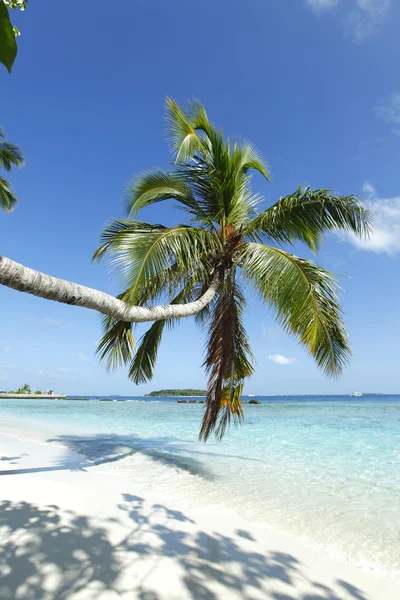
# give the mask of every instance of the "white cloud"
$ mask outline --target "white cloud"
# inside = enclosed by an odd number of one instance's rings
[[[286,356],[279,354],[273,354],[275,355],[270,355],[269,354],[268,359],[277,364],[285,366],[288,365],[294,364],[298,361],[297,360],[293,358],[284,357]]]
[[[340,0],[306,0],[307,5],[315,12],[319,12],[329,10],[333,8],[338,5],[339,1]]]
[[[6,381],[7,379],[8,378],[4,376],[0,376],[0,380],[2,381]]]
[[[348,2],[341,2],[341,0],[305,0],[306,4],[314,13],[318,14],[330,11],[340,5],[351,10],[344,16],[344,26],[346,34],[352,37],[357,41],[360,42],[374,35],[382,24],[387,16],[393,0],[352,0],[350,7]]]
[[[87,357],[82,353],[78,353],[77,356],[81,361],[86,361],[87,359]]]
[[[356,41],[362,41],[374,35],[382,24],[387,15],[391,5],[391,0],[356,0],[356,5],[346,19],[346,27],[348,34],[352,36]]]
[[[400,195],[390,198],[379,198],[375,189],[370,182],[365,182],[362,188],[366,198],[363,203],[373,212],[373,219],[372,232],[369,239],[360,239],[352,234],[337,234],[343,239],[347,240],[359,249],[394,255],[400,252]]]
[[[10,352],[12,351],[12,347],[7,345],[3,347],[2,346],[2,351],[5,352],[9,353]]]
[[[43,369],[39,369],[34,371],[33,372],[34,375],[43,376],[47,378],[52,378],[71,379],[71,377],[66,373],[69,373],[68,369],[67,369],[63,367],[59,367],[54,371],[44,371]]]
[[[14,369],[17,367],[13,364],[0,364],[0,369]]]
[[[376,198],[376,191],[374,187],[369,181],[365,181],[362,187],[362,191],[366,194],[367,197],[372,198]]]
[[[380,102],[380,103],[375,109],[377,116],[382,119],[386,122],[394,126],[393,132],[400,136],[400,92],[395,92]]]

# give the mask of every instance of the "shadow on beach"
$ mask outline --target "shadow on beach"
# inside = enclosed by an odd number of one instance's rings
[[[214,600],[234,597],[252,600],[263,598],[274,600],[368,600],[362,591],[343,581],[335,580],[335,590],[306,578],[301,563],[292,555],[280,552],[260,553],[250,532],[238,530],[230,537],[215,533],[207,533],[193,527],[193,521],[179,510],[172,510],[160,504],[147,505],[141,497],[124,494],[118,507],[121,519],[116,518],[100,521],[52,506],[40,507],[32,503],[4,501],[0,503],[0,597],[4,600],[52,600],[114,598],[149,600],[183,599]],[[176,580],[180,582],[182,593],[161,592],[152,585],[151,578],[162,562],[172,559],[178,566]],[[109,528],[117,524],[121,525],[119,540],[111,536]],[[299,594],[297,585],[300,581],[308,585],[309,592]],[[286,584],[284,593],[273,590],[278,585]]]
[[[124,435],[99,433],[85,436],[63,435],[46,441],[61,444],[73,453],[81,455],[82,459],[67,453],[62,461],[50,466],[34,467],[0,470],[0,475],[13,475],[66,470],[84,470],[91,467],[119,461],[136,454],[142,454],[154,461],[158,461],[181,469],[191,474],[200,476],[207,480],[213,480],[214,476],[207,464],[214,456],[222,456],[227,459],[236,459],[253,462],[263,462],[257,459],[242,457],[237,455],[221,454],[211,450],[203,451],[189,444],[183,444],[174,438],[164,437],[144,438],[134,435]],[[16,464],[10,459],[21,457],[4,457],[3,460],[9,460],[9,464]],[[200,461],[203,456],[204,462]]]

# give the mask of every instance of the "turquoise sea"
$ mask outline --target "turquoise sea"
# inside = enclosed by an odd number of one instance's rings
[[[205,405],[178,404],[175,399],[130,398],[123,401],[102,402],[97,400],[77,402],[54,400],[0,400],[0,432],[6,432],[11,425],[37,439],[49,439],[85,454],[88,458],[128,478],[139,479],[151,489],[179,492],[186,502],[198,506],[227,505],[250,519],[301,537],[306,544],[316,546],[366,569],[375,569],[400,582],[400,396],[370,396],[359,398],[339,397],[259,397],[261,405],[244,407],[246,422],[239,430],[233,427],[221,443],[199,443],[196,438]]]

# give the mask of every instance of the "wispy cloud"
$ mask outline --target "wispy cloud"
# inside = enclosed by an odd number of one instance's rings
[[[33,374],[39,376],[47,378],[49,378],[73,379],[69,374],[69,370],[63,367],[59,367],[52,371],[46,371],[42,369],[38,369],[34,371],[33,370]]]
[[[321,12],[332,9],[333,8],[338,5],[339,1],[340,0],[306,0],[306,4],[315,12]]]
[[[381,101],[375,109],[377,116],[382,119],[387,123],[393,126],[393,132],[400,136],[400,92],[395,92],[389,96],[385,99]]]
[[[16,365],[12,364],[0,364],[0,369],[15,369],[16,367]]]
[[[87,360],[87,357],[82,353],[78,353],[77,356],[80,359],[78,360],[85,361]]]
[[[364,203],[373,213],[373,223],[372,232],[369,239],[360,239],[352,234],[337,234],[343,239],[348,241],[361,250],[367,250],[379,253],[385,253],[390,255],[394,255],[400,252],[400,195],[390,198],[379,198],[374,186],[370,182],[366,181],[362,187],[365,197]]]
[[[361,42],[376,34],[388,15],[391,6],[392,0],[353,0],[350,8],[349,2],[345,2],[341,0],[305,0],[308,7],[316,14],[325,13],[332,11],[337,7],[349,8],[351,12],[346,12],[344,18],[344,30],[346,35],[353,38],[356,42]]]
[[[369,181],[365,181],[362,187],[362,190],[365,195],[370,199],[375,199],[376,197],[376,191],[374,187]]]
[[[55,370],[57,371],[53,371],[48,373],[48,377],[53,378],[70,379],[74,379],[72,378],[66,374],[66,370],[65,372],[61,371],[58,369]]]
[[[0,376],[0,381],[6,381],[7,379],[8,378],[4,376]]]
[[[4,352],[8,353],[12,351],[12,347],[7,345],[3,347],[0,349]]]
[[[269,355],[268,358],[271,361],[279,365],[285,366],[294,364],[298,361],[297,360],[293,358],[284,357],[286,356],[279,354],[275,354],[273,355]]]
[[[260,321],[259,326],[261,333],[261,338],[264,339],[277,339],[281,335],[281,331],[278,327],[273,325],[271,326],[266,324]]]
[[[356,0],[356,5],[348,16],[345,23],[347,33],[357,41],[361,42],[375,34],[386,18],[391,5],[391,0]]]

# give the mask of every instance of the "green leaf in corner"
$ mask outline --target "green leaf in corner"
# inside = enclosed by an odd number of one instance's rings
[[[12,67],[17,54],[17,46],[13,27],[10,21],[8,9],[3,0],[0,0],[0,62],[5,65],[9,73],[11,73]]]

